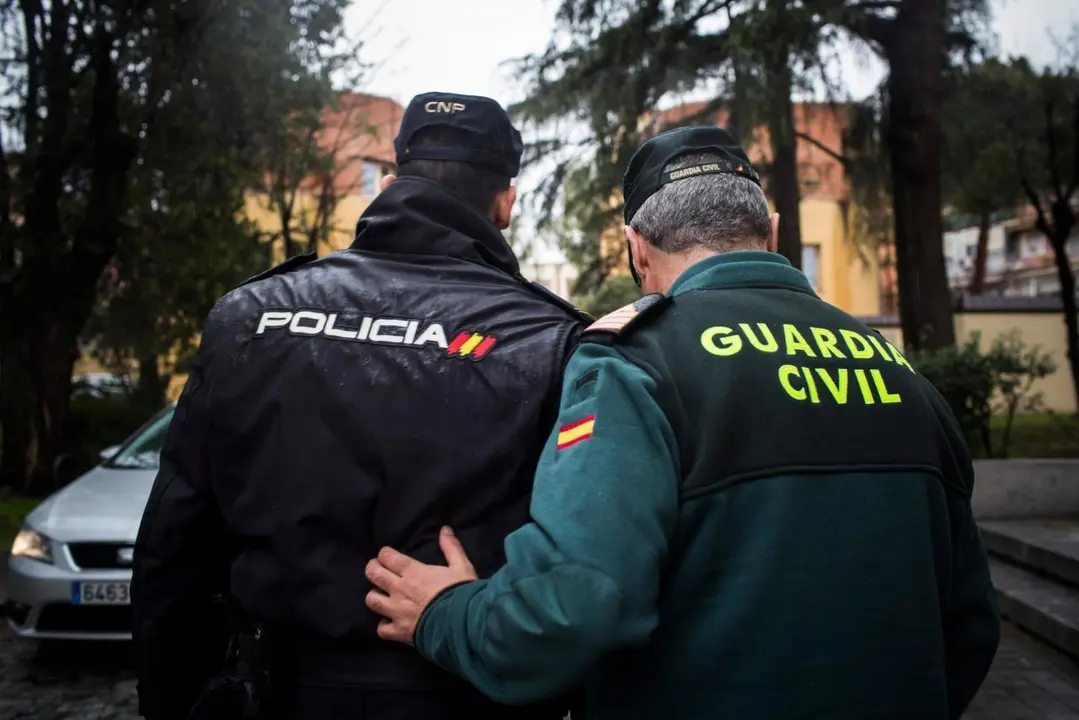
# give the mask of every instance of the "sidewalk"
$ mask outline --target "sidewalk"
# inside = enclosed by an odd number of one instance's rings
[[[1079,665],[1026,634],[1010,623],[1004,622],[1001,644],[986,682],[964,716],[962,720],[1079,720]]]
[[[67,657],[63,662],[38,657],[36,645],[15,640],[4,623],[0,630],[0,717],[40,720],[72,720],[90,717],[114,720],[136,720],[133,675],[123,662],[97,663],[101,651],[97,649],[78,658]],[[987,680],[962,720],[1079,720],[1079,665],[1006,622],[1003,627],[1001,644]],[[3,575],[0,571],[0,592],[2,596]]]

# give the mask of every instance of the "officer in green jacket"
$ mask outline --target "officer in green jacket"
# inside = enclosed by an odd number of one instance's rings
[[[773,251],[777,222],[744,153],[727,133],[712,126],[676,129],[648,141],[631,160],[625,178],[625,217],[634,273],[648,296],[595,322],[566,368],[559,418],[537,469],[530,524],[507,537],[505,566],[488,580],[476,580],[465,551],[447,528],[440,539],[449,566],[427,566],[387,547],[368,566],[369,606],[384,616],[381,637],[406,643],[499,701],[523,704],[585,684],[589,718],[852,718],[958,718],[984,680],[999,641],[999,621],[985,553],[971,510],[972,465],[961,431],[940,395],[885,338],[818,297],[804,275]]]

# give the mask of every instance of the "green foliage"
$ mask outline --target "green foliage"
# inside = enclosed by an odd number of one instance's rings
[[[512,110],[541,137],[527,148],[526,162],[544,158],[555,163],[539,191],[537,208],[543,225],[556,217],[567,218],[572,231],[560,233],[566,255],[578,268],[577,292],[594,292],[605,280],[621,257],[598,241],[605,231],[617,226],[622,209],[621,182],[628,159],[644,139],[675,124],[713,122],[720,107],[729,110],[729,127],[737,135],[751,141],[753,127],[768,117],[769,83],[776,76],[816,65],[818,17],[802,4],[779,0],[692,0],[685,2],[618,0],[601,4],[591,0],[562,0],[557,15],[556,37],[546,52],[520,60],[517,70],[527,81],[527,99]],[[706,87],[717,87],[716,100],[689,117],[667,117],[655,112],[664,98]],[[783,103],[789,100],[791,79],[781,81]],[[767,60],[773,68],[772,76],[760,70]]]
[[[34,497],[25,497],[11,494],[6,488],[0,488],[0,554],[6,554],[10,549],[15,535],[21,527],[26,517],[40,502],[42,498]]]
[[[991,429],[994,438],[1002,437],[1007,429],[1009,437],[1009,458],[1079,458],[1079,420],[1073,415],[1064,415],[1050,412],[1017,414],[1010,423],[1007,418],[998,416],[993,418]]]
[[[1077,139],[1074,127],[1079,91],[1079,66],[1074,61],[1059,68],[1034,69],[1025,57],[1006,60],[994,58],[958,69],[948,77],[944,117],[945,147],[944,180],[949,199],[957,212],[973,215],[1014,209],[1032,193],[1040,200],[1072,181]]]
[[[1027,124],[1028,119],[1036,119],[1039,110],[1033,102],[1031,90],[1038,83],[1034,72],[1025,59],[1006,63],[995,58],[982,63],[964,68],[949,77],[942,116],[945,142],[942,166],[946,200],[955,212],[973,216],[988,215],[1001,210],[1014,210],[1022,200],[1022,189],[1017,166],[1019,145],[1014,134],[1018,129],[1017,123]]]
[[[120,239],[113,261],[99,280],[95,308],[81,336],[105,367],[118,374],[129,372],[132,366],[142,360],[142,374],[155,367],[160,357],[162,378],[139,377],[141,388],[161,398],[173,369],[181,369],[192,354],[198,331],[217,298],[266,265],[266,257],[254,228],[242,218],[244,178],[250,175],[211,158],[215,138],[204,138],[206,153],[173,151],[149,159],[136,181],[131,227]],[[142,184],[152,172],[167,182],[167,196]],[[157,136],[164,140],[172,135],[163,131]],[[176,149],[201,145],[174,144]]]
[[[264,170],[251,187],[260,190],[267,208],[276,216],[277,228],[265,233],[264,240],[272,245],[280,241],[285,257],[316,250],[319,242],[326,242],[334,231],[334,213],[341,198],[359,190],[365,173],[355,171],[363,156],[356,151],[366,136],[373,136],[386,128],[377,128],[368,122],[366,96],[335,91],[333,80],[337,78],[339,87],[354,88],[361,84],[369,65],[361,60],[361,44],[345,37],[338,27],[331,40],[320,46],[319,61],[295,82],[288,83],[266,98],[263,112],[281,121],[266,124],[256,133]]]
[[[1056,257],[1065,319],[1073,384],[1079,396],[1079,325],[1075,320],[1075,282],[1068,255],[1068,240],[1079,223],[1075,202],[1079,194],[1079,54],[1060,66],[1035,70],[1024,57],[1008,61],[992,60],[971,67],[954,79],[954,102],[958,107],[948,139],[952,146],[951,191],[959,211],[988,213],[1024,199],[1035,213],[1035,227],[1045,235]],[[1073,49],[1079,39],[1078,29],[1070,42]]]
[[[245,190],[255,185],[266,169],[265,136],[305,108],[318,106],[332,63],[326,58],[339,50],[341,15],[350,0],[149,0],[142,2],[68,0],[64,2],[0,2],[0,40],[7,51],[0,67],[0,358],[0,418],[5,436],[21,450],[2,455],[0,483],[27,490],[50,479],[68,402],[68,384],[78,339],[93,312],[89,338],[117,359],[157,352],[198,324],[212,297],[253,267],[251,231],[238,220]]]
[[[83,396],[72,399],[58,459],[54,489],[62,487],[101,462],[99,452],[108,447],[121,443],[160,410],[160,406],[150,405],[137,396],[116,395],[103,397]]]
[[[641,3],[635,0],[560,0],[554,38],[545,52],[521,59],[515,69],[525,80],[527,99],[513,109],[519,119],[540,138],[527,147],[526,163],[542,158],[552,165],[537,195],[535,205],[542,223],[556,217],[569,218],[575,232],[562,233],[566,255],[579,266],[578,293],[593,292],[607,277],[616,261],[597,240],[605,229],[618,225],[622,206],[620,184],[628,159],[644,139],[674,124],[724,122],[745,144],[753,144],[755,129],[765,124],[774,138],[794,134],[789,103],[792,92],[813,93],[823,84],[832,99],[849,100],[825,68],[835,47],[852,35],[864,39],[873,51],[884,54],[878,34],[894,34],[896,3],[867,3],[844,0],[653,0]],[[887,209],[888,165],[882,163],[886,104],[883,95],[858,108],[844,148],[824,148],[844,160],[858,206],[868,209],[853,216],[853,234],[866,257],[887,239],[892,216]],[[987,0],[958,0],[948,4],[951,49],[956,57],[970,50],[985,33]],[[713,99],[693,115],[678,117],[657,111],[684,93],[706,90]],[[767,182],[771,168],[765,163],[759,169]]]
[[[976,333],[967,343],[935,351],[925,351],[911,354],[912,362],[924,376],[934,384],[952,409],[970,441],[973,449],[988,457],[1007,457],[1010,449],[1012,425],[1017,414],[1036,412],[1043,406],[1042,394],[1032,390],[1034,382],[1049,375],[1057,369],[1052,359],[1037,346],[1025,346],[1016,330],[996,338],[987,352],[982,350],[981,339]],[[991,432],[991,420],[998,418],[999,433]]]
[[[267,183],[266,194],[287,193],[290,211],[304,177],[326,172],[333,162],[314,142],[323,114],[333,95],[327,73],[342,69],[333,54],[340,34],[338,2],[296,2],[294,21],[265,12],[216,24],[208,30],[207,46],[171,94],[168,105],[145,140],[141,160],[132,176],[130,214],[111,264],[99,280],[94,311],[81,337],[108,370],[128,374],[136,364],[140,367],[140,390],[161,401],[172,371],[183,370],[193,353],[198,331],[217,298],[267,265],[268,253],[258,229],[243,218],[245,193]],[[257,38],[262,45],[258,52],[235,52]],[[295,230],[295,222],[283,222],[284,227]]]
[[[609,278],[595,291],[582,297],[577,303],[580,308],[595,317],[599,317],[622,307],[636,300],[641,297],[641,292],[631,277],[619,275]]]

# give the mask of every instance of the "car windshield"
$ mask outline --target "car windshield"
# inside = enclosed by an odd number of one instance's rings
[[[160,455],[169,425],[173,416],[174,408],[170,406],[155,417],[123,445],[119,451],[106,465],[113,468],[146,469],[157,469],[159,465]]]

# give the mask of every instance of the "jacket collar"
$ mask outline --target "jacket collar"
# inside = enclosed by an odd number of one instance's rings
[[[816,294],[805,275],[791,265],[787,259],[775,253],[762,251],[730,251],[706,258],[696,263],[684,271],[671,286],[668,295],[674,296],[691,290],[754,286],[784,287],[812,295]]]
[[[518,261],[502,234],[493,223],[437,184],[421,178],[406,177],[397,179],[375,198],[359,219],[351,249],[370,252],[410,255],[439,255],[457,258],[492,267],[514,276],[519,274]]]

